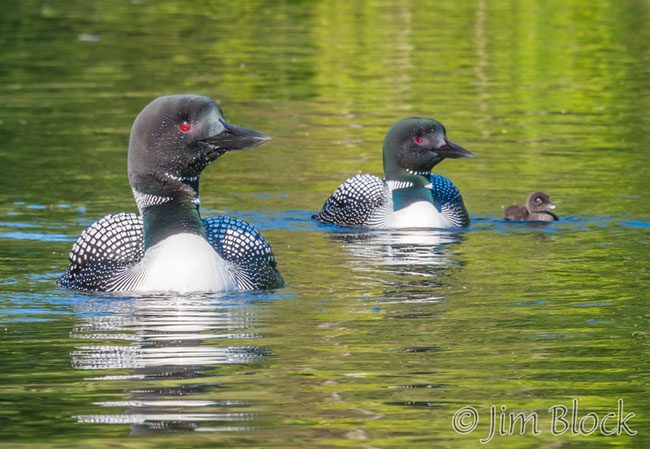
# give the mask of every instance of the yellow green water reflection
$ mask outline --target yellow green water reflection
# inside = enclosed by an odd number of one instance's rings
[[[650,5],[646,0],[598,1],[331,1],[161,2],[137,1],[2,2],[0,21],[0,287],[0,447],[78,448],[235,447],[475,448],[487,433],[490,405],[539,415],[541,433],[494,438],[486,448],[648,447],[648,270],[650,106]],[[136,209],[126,177],[126,149],[132,117],[154,97],[176,92],[197,92],[217,98],[231,122],[267,132],[275,140],[257,149],[225,156],[202,175],[202,202],[206,216],[224,211],[259,226],[273,246],[288,285],[283,291],[259,294],[137,298],[76,295],[56,288],[53,279],[65,269],[67,253],[78,232],[105,213]],[[476,159],[444,161],[437,169],[458,184],[475,223],[463,233],[341,233],[308,220],[341,181],[360,170],[381,174],[381,141],[388,125],[409,115],[432,116],[445,123],[450,138],[475,152]],[[622,397],[637,436],[552,435],[547,408],[579,398],[581,413],[614,413]],[[538,189],[547,190],[557,202],[561,222],[546,228],[500,223],[501,208]],[[454,412],[471,404],[482,418],[475,432],[463,435],[451,429]]]

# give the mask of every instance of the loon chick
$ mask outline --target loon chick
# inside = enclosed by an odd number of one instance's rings
[[[199,176],[204,168],[228,151],[255,147],[271,139],[266,134],[232,125],[225,121],[221,109],[211,98],[197,95],[171,95],[155,99],[144,108],[136,118],[131,130],[128,154],[128,175],[140,216],[132,213],[120,213],[103,217],[83,232],[72,247],[67,271],[56,283],[68,289],[87,291],[149,291],[202,292],[281,288],[283,284],[271,247],[257,230],[243,220],[222,216],[201,219],[199,212]]]
[[[384,139],[383,152],[384,179],[368,174],[360,174],[348,179],[328,198],[320,212],[311,217],[321,222],[350,227],[395,229],[402,228],[454,228],[469,226],[469,217],[459,190],[452,181],[441,175],[431,173],[432,168],[446,158],[457,158],[472,157],[473,153],[448,140],[444,126],[436,120],[423,118],[406,118],[395,123],[388,131]]]
[[[555,209],[556,206],[553,204],[549,195],[543,192],[533,192],[528,198],[526,205],[527,206],[515,205],[508,206],[505,210],[503,219],[512,221],[547,222],[556,221],[560,218],[548,211]]]

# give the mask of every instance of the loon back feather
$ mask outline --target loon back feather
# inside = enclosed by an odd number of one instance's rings
[[[147,273],[144,267],[134,268],[145,256],[142,218],[131,212],[104,216],[84,231],[76,241],[69,256],[70,263],[67,272],[56,281],[62,287],[76,290],[91,291],[134,291],[143,282]],[[270,245],[256,229],[245,221],[224,216],[203,219],[207,241],[221,258],[228,262],[239,290],[271,289],[283,286],[283,281]]]
[[[363,174],[347,179],[328,199],[320,212],[312,216],[321,222],[349,227],[383,228],[390,227],[395,223],[394,217],[395,213],[392,192],[396,189],[409,188],[413,186],[403,181],[388,181],[369,174]],[[439,227],[461,227],[469,225],[469,217],[459,190],[448,178],[438,174],[433,174],[428,177],[429,182],[426,187],[431,193],[431,202],[435,208],[434,212],[442,216],[437,221]],[[401,227],[430,227],[431,219],[425,219],[427,226],[419,226],[417,222],[411,222],[409,226],[402,226],[403,223],[409,223],[409,220],[399,220]]]

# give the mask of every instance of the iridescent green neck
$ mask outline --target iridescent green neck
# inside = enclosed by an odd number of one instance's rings
[[[406,207],[416,202],[422,201],[433,202],[431,189],[429,187],[431,181],[423,176],[408,173],[405,175],[400,176],[396,179],[388,180],[392,193],[393,205],[393,209],[397,211]]]
[[[144,229],[144,249],[146,250],[170,236],[181,233],[189,233],[206,237],[205,229],[199,213],[198,207],[193,201],[185,199],[172,199],[162,204],[154,205],[145,208],[142,213]]]
[[[205,230],[199,213],[198,176],[189,179],[173,177],[166,173],[161,175],[154,175],[142,176],[132,179],[132,187],[135,199],[143,219],[144,229],[144,241],[145,251],[169,236],[180,233],[188,233],[205,236]]]

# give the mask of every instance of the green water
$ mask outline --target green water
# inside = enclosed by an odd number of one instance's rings
[[[644,0],[309,1],[163,2],[143,1],[0,2],[0,448],[203,448],[226,447],[477,448],[488,433],[490,406],[539,416],[539,433],[496,437],[484,447],[514,448],[650,447],[650,308],[648,304],[650,208],[650,3]],[[204,172],[201,186],[204,215],[224,213],[246,219],[261,229],[273,246],[288,287],[274,292],[179,297],[84,295],[58,289],[53,281],[65,270],[69,248],[80,231],[105,213],[136,210],[126,176],[126,150],[130,125],[137,112],[154,97],[177,92],[197,92],[217,98],[230,122],[269,133],[274,140],[256,149],[225,156]],[[450,138],[476,153],[475,159],[445,161],[435,169],[454,180],[463,193],[474,224],[465,232],[404,232],[347,233],[313,223],[309,217],[344,179],[360,171],[381,174],[381,140],[390,123],[411,115],[434,117],[445,123]],[[621,398],[634,435],[553,435],[549,406],[570,405],[578,398],[580,414],[616,412]],[[538,189],[551,193],[562,221],[547,227],[501,223],[502,208]],[[452,429],[452,416],[462,407],[475,406],[480,418],[475,432],[461,434]]]

